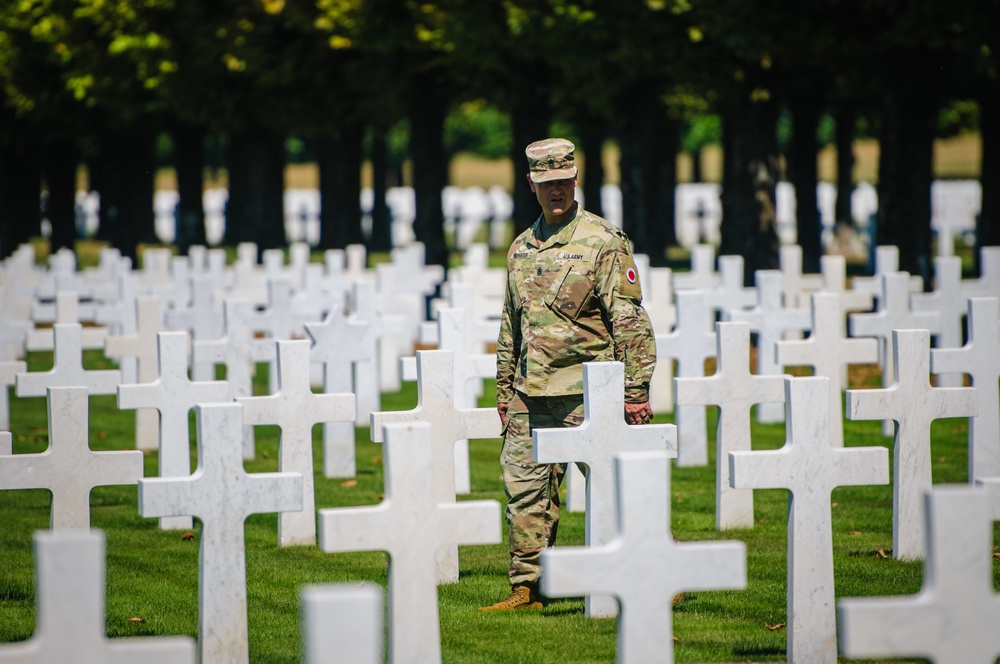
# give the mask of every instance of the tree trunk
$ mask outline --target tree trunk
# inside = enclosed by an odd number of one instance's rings
[[[260,250],[284,247],[287,243],[284,228],[284,177],[285,151],[283,138],[258,127],[231,135],[229,154],[229,197],[226,209],[225,245],[234,246],[242,242],[255,242]]]
[[[915,81],[890,77],[896,85],[884,95],[878,192],[879,204],[877,216],[877,241],[879,245],[895,245],[899,248],[900,270],[923,277],[926,289],[931,285],[931,186],[932,182],[935,106],[929,89]]]
[[[817,195],[818,168],[817,163],[818,143],[816,139],[816,132],[820,115],[820,108],[815,97],[809,94],[796,97],[792,101],[793,131],[790,149],[791,180],[795,191],[797,242],[802,249],[803,265],[803,272],[818,273],[823,252],[821,237],[821,226]]]
[[[527,181],[528,171],[527,161],[524,150],[530,143],[549,137],[551,120],[549,109],[545,104],[526,92],[523,97],[515,99],[511,112],[512,136],[511,158],[514,170],[513,211],[514,235],[516,236],[531,226],[541,213],[535,194],[531,191]]]
[[[18,137],[12,136],[2,146],[0,154],[0,258],[7,258],[21,245],[28,242],[32,236],[40,235],[40,209],[42,168],[38,145],[22,140]]]
[[[96,177],[94,183],[100,197],[100,222],[98,238],[107,242],[133,261],[133,265],[138,266],[138,245],[142,242],[156,242],[154,209],[153,204],[155,169],[154,139],[151,132],[143,128],[124,128],[114,132],[108,131],[102,134],[98,158],[95,163]]]
[[[679,148],[680,128],[678,121],[665,117],[660,127],[654,129],[653,135],[657,140],[652,149],[656,157],[654,166],[650,173],[649,199],[650,203],[649,253],[652,266],[667,266],[667,251],[669,247],[677,245],[675,195],[677,184],[677,153]]]
[[[983,90],[980,100],[980,127],[982,146],[981,181],[981,211],[977,221],[976,236],[977,251],[975,257],[976,273],[981,274],[981,257],[979,248],[993,246],[1000,246],[1000,115],[1000,88],[994,85]]]
[[[74,142],[69,140],[57,140],[46,145],[43,168],[48,192],[47,217],[51,225],[50,249],[53,253],[62,248],[75,249],[76,231],[76,178],[78,162],[78,149]]]
[[[691,161],[691,165],[692,169],[691,174],[691,181],[694,183],[699,183],[703,182],[702,160],[701,162],[702,154],[701,148],[698,148],[689,153]]]
[[[604,217],[602,194],[602,189],[605,178],[602,156],[603,147],[606,137],[603,123],[597,122],[589,122],[585,121],[580,123],[581,142],[580,149],[586,160],[585,167],[582,171],[583,181],[581,186],[585,208],[591,212],[600,216]]]
[[[440,86],[431,81],[416,81],[410,111],[410,151],[413,167],[413,179],[416,202],[416,213],[414,228],[416,239],[425,245],[427,264],[437,264],[447,269],[449,252],[444,232],[444,216],[442,204],[442,192],[448,183],[448,160],[444,149],[443,132],[447,109],[447,99],[440,91]]]
[[[724,163],[723,172],[721,236],[720,255],[736,254],[744,257],[745,283],[753,284],[756,270],[777,268],[779,241],[776,228],[776,199],[775,190],[778,168],[778,161],[775,128],[777,113],[772,102],[748,102],[726,111],[723,124],[723,137]]]
[[[855,160],[853,145],[855,134],[855,115],[852,109],[841,108],[837,110],[835,118],[836,132],[837,174],[835,209],[835,223],[853,228],[855,224],[852,212],[851,200],[854,189],[853,172]]]
[[[205,135],[205,129],[179,123],[172,133],[174,145],[174,158],[179,198],[177,208],[175,243],[181,255],[186,255],[190,246],[207,244],[203,202],[204,192],[204,173],[205,163],[203,146]]]
[[[371,147],[372,186],[373,192],[371,236],[369,242],[370,251],[389,252],[392,248],[391,214],[387,204],[387,187],[389,171],[388,149],[385,132],[379,129],[373,129]]]
[[[320,139],[317,143],[317,154],[319,163],[321,208],[320,213],[320,247],[324,249],[336,248],[341,249],[350,244],[362,244],[364,240],[361,225],[360,193],[361,189],[361,165],[363,157],[363,128],[358,124],[351,124],[342,128],[336,135]]]

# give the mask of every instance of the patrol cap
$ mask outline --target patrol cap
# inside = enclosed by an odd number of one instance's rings
[[[554,180],[574,178],[578,175],[574,160],[575,145],[568,140],[561,138],[549,138],[534,142],[527,146],[525,153],[528,159],[529,173],[531,180],[536,183]]]

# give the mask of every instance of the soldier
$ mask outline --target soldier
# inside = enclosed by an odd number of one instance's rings
[[[533,461],[531,431],[536,428],[573,427],[583,423],[583,363],[589,361],[622,361],[625,366],[625,419],[631,424],[646,424],[653,416],[648,400],[648,386],[657,358],[650,320],[641,305],[641,288],[627,237],[605,220],[582,209],[574,199],[577,172],[573,143],[559,137],[531,143],[526,149],[529,166],[529,184],[542,208],[542,216],[513,242],[507,258],[508,279],[497,350],[497,399],[504,435],[501,459],[507,503],[511,596],[481,611],[541,608],[539,585],[541,549],[555,544],[559,515],[559,488],[566,469],[565,464],[540,464]]]

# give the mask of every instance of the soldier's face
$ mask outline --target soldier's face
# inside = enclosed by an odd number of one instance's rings
[[[537,183],[533,182],[529,176],[529,184],[542,208],[546,223],[558,223],[562,221],[574,202],[576,182],[576,178],[553,180]]]

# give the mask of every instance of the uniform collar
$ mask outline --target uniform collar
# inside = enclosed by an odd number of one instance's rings
[[[543,242],[540,236],[540,230],[542,225],[546,223],[542,214],[531,227],[532,235],[532,242],[536,247],[543,248],[548,246],[563,245],[570,243],[572,239],[582,213],[583,209],[579,203],[575,203],[575,211],[572,217],[567,220],[562,226],[558,232]]]

